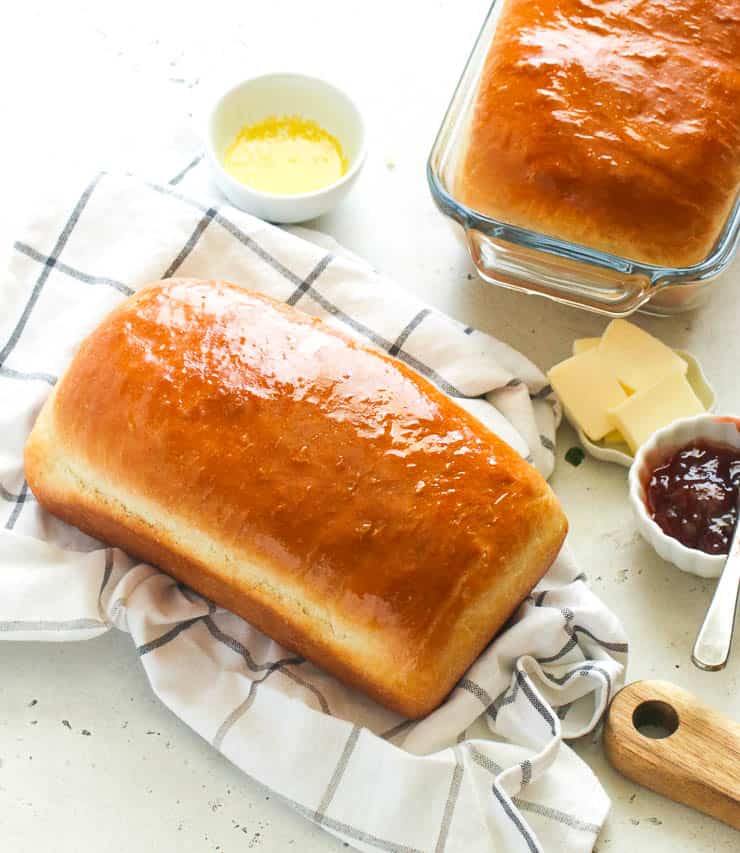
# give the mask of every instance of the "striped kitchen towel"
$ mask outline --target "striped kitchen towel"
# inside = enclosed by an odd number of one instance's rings
[[[83,535],[42,511],[23,478],[22,448],[40,406],[81,340],[118,302],[150,280],[175,275],[228,279],[262,291],[318,316],[402,359],[471,411],[547,476],[552,471],[555,428],[559,415],[543,374],[517,351],[424,305],[322,236],[278,229],[206,196],[182,189],[186,171],[161,186],[131,177],[97,176],[77,198],[52,204],[35,216],[15,242],[0,294],[0,639],[62,641],[92,638],[114,627],[129,632],[155,692],[167,706],[275,797],[361,851],[590,851],[608,810],[608,798],[589,769],[563,742],[592,730],[623,678],[628,645],[618,620],[589,589],[566,546],[553,567],[440,708],[421,721],[410,722],[378,706],[155,569]]]

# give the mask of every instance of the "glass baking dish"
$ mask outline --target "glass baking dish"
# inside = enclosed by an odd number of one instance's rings
[[[725,269],[733,258],[740,234],[740,192],[710,254],[700,263],[686,267],[665,267],[641,263],[508,224],[488,217],[455,199],[453,178],[464,135],[475,101],[479,79],[495,30],[506,0],[494,0],[446,112],[428,160],[427,175],[432,195],[439,209],[450,218],[467,247],[480,276],[487,282],[531,294],[539,294],[554,300],[613,317],[624,317],[640,308],[649,313],[663,315],[675,314],[698,307],[709,295],[711,281]]]

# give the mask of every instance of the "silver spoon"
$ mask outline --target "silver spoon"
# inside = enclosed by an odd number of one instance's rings
[[[692,653],[692,662],[702,670],[716,671],[724,668],[729,656],[740,589],[740,492],[738,495],[737,518],[727,558],[703,623],[700,629]]]

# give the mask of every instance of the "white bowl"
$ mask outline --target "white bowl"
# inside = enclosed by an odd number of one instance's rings
[[[565,410],[566,417],[573,426],[584,449],[591,455],[599,460],[611,462],[629,468],[633,462],[634,458],[629,447],[626,443],[610,444],[602,440],[597,442],[591,441]],[[673,350],[688,363],[687,380],[699,399],[708,411],[713,411],[716,401],[715,393],[708,381],[698,361],[691,353],[681,350]]]
[[[675,451],[697,439],[703,439],[740,450],[740,417],[703,414],[678,420],[658,431],[639,449],[629,473],[629,496],[640,533],[661,557],[686,572],[708,578],[715,578],[719,576],[726,560],[726,555],[710,555],[698,550],[689,548],[666,534],[652,518],[647,507],[645,485],[653,469],[670,457]]]
[[[217,100],[208,117],[206,136],[206,153],[216,184],[234,205],[265,220],[278,223],[295,223],[315,218],[335,207],[347,193],[357,178],[364,161],[366,152],[364,123],[356,106],[346,94],[334,86],[318,78],[296,73],[272,73],[244,80],[230,89]],[[338,181],[315,191],[292,195],[285,195],[263,192],[244,185],[227,173],[222,164],[225,151],[242,128],[270,117],[296,114],[316,122],[340,141],[348,161],[348,170]]]

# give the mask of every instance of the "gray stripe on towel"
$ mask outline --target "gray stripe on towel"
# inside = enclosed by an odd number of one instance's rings
[[[52,386],[56,384],[57,380],[56,376],[42,372],[25,372],[12,369],[4,366],[0,366],[0,376],[12,379],[27,381],[34,381],[32,380],[42,381]]]
[[[80,197],[65,224],[55,244],[51,254],[46,260],[22,312],[7,342],[0,352],[0,365],[4,364],[8,356],[14,349],[20,337],[39,298],[52,269],[56,264],[59,256],[70,236],[101,177],[102,172],[92,180]]]
[[[341,779],[345,772],[350,758],[355,748],[360,735],[361,729],[358,725],[353,725],[341,755],[316,811],[315,822],[321,824],[326,816],[326,812],[332,802]]]
[[[116,280],[105,277],[96,276],[85,273],[57,259],[52,263],[52,259],[46,256],[24,243],[16,242],[14,246],[15,250],[40,263],[51,265],[57,270],[71,278],[86,284],[108,286],[127,296],[134,294],[134,289]]]
[[[437,842],[434,849],[434,853],[443,853],[445,848],[456,805],[459,798],[464,769],[460,754],[459,747],[455,746],[453,749],[455,760],[455,767],[454,767]]]

